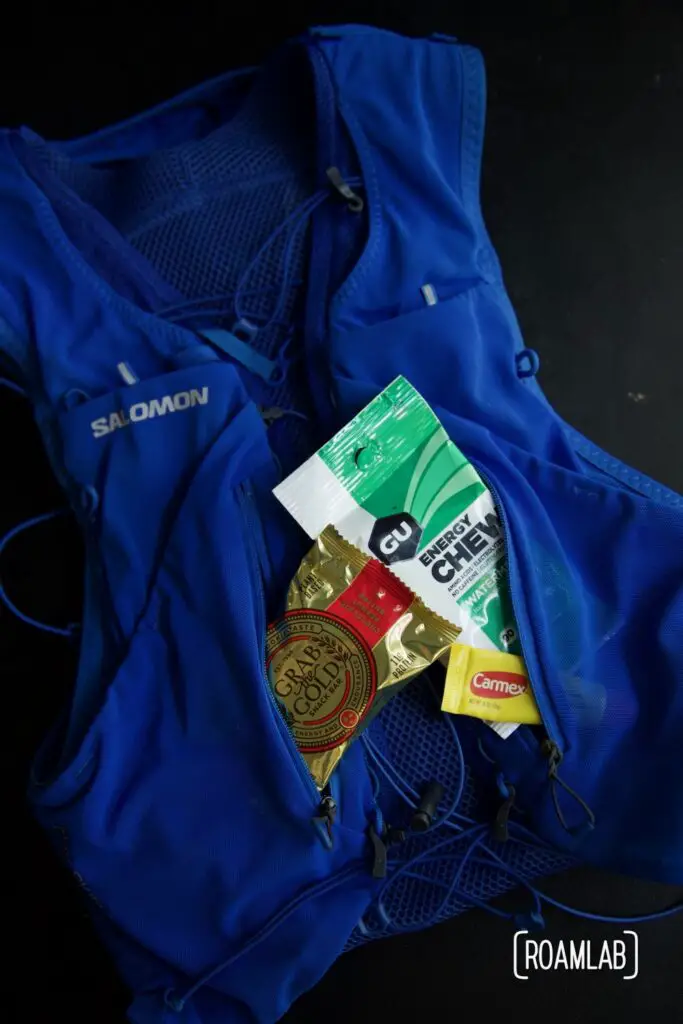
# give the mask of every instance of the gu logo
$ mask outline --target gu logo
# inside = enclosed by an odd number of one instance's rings
[[[371,552],[382,562],[387,565],[409,560],[415,557],[422,532],[422,527],[409,513],[397,513],[377,520],[370,535],[368,546]]]

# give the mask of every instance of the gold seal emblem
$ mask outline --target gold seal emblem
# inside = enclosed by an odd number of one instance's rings
[[[316,753],[332,749],[349,739],[349,735],[360,723],[372,704],[376,690],[376,664],[370,647],[361,635],[349,623],[321,610],[300,609],[287,612],[269,628],[267,638],[267,668],[271,685],[278,700],[284,707],[297,744],[302,753]]]

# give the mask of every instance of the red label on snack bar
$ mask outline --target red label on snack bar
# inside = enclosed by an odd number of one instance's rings
[[[478,696],[499,699],[521,696],[527,692],[528,682],[526,678],[520,674],[500,671],[496,672],[484,672],[480,671],[473,676],[470,682],[470,691]]]
[[[376,562],[370,562],[360,572],[348,587],[329,607],[328,612],[346,622],[372,647],[383,639],[391,628],[401,617],[413,602],[414,598],[410,590],[387,569]]]

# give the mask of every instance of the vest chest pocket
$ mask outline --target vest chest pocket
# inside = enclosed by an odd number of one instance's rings
[[[131,673],[126,661],[144,647],[143,663],[158,652],[159,642],[147,643],[163,626],[163,614],[178,607],[178,596],[187,603],[188,628],[183,630],[183,657],[193,648],[200,664],[202,644],[192,636],[193,615],[203,602],[218,606],[217,592],[229,594],[231,607],[217,633],[222,638],[229,630],[254,629],[253,588],[245,558],[241,511],[236,495],[242,480],[271,471],[272,460],[262,420],[256,408],[245,401],[241,386],[231,367],[215,364],[192,367],[91,399],[81,393],[78,404],[61,415],[58,425],[70,498],[86,540],[86,590],[79,669],[72,703],[68,745],[61,758],[66,765],[103,707]],[[132,676],[151,670],[143,665],[132,670]]]
[[[123,638],[129,635],[142,613],[165,541],[191,482],[215,443],[231,444],[233,454],[226,466],[226,484],[241,477],[247,452],[256,465],[253,448],[261,446],[263,462],[268,458],[265,432],[256,410],[248,404],[241,385],[232,367],[217,363],[195,366],[121,388],[92,400],[78,392],[79,403],[61,416],[59,423],[65,470],[70,483],[72,505],[102,563],[114,614]]]

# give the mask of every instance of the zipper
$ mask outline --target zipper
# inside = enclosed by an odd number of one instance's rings
[[[322,840],[326,847],[331,848],[333,841],[333,827],[337,814],[337,804],[331,794],[329,783],[322,794],[322,798],[318,807],[317,812],[312,821]]]
[[[335,404],[333,384],[322,343],[326,332],[326,315],[328,307],[333,236],[330,211],[324,203],[311,218],[309,268],[315,268],[315,275],[309,274],[304,321],[304,348],[307,360],[307,368],[318,419],[327,435],[338,428],[335,418]],[[314,85],[317,122],[318,126],[317,177],[321,188],[329,187],[330,183],[325,174],[328,168],[335,165],[335,130],[336,106],[326,60],[314,39],[308,50]]]
[[[533,693],[542,719],[546,742],[541,744],[541,751],[547,750],[548,754],[543,753],[551,766],[552,758],[562,757],[563,752],[558,729],[550,724],[556,719],[544,687],[535,684],[541,677],[540,663],[536,653],[537,645],[532,622],[526,611],[526,603],[520,589],[514,567],[514,556],[506,511],[497,489],[478,462],[471,459],[472,464],[478,472],[489,491],[502,528],[508,569],[507,574],[507,587],[517,627],[520,651],[528,671]]]
[[[540,663],[536,654],[537,644],[532,622],[526,611],[526,603],[519,587],[515,567],[515,559],[506,512],[498,491],[479,464],[471,460],[490,492],[502,528],[508,565],[507,580],[509,595],[518,630],[519,646],[527,669],[545,733],[539,745],[533,748],[528,740],[528,733],[522,733],[522,741],[532,753],[540,754],[547,764],[547,779],[550,786],[551,797],[557,820],[565,831],[576,839],[595,828],[596,818],[591,808],[579,794],[559,776],[558,770],[563,758],[563,749],[559,739],[559,728],[551,727],[550,722],[555,722],[555,716],[544,688],[536,685],[534,681],[541,678]],[[507,839],[509,814],[515,802],[515,788],[502,779],[507,789],[507,796],[496,817],[495,832],[499,841]],[[570,826],[560,803],[559,796],[560,789],[577,804],[583,813],[582,821]],[[525,637],[532,640],[531,645],[525,642]]]
[[[520,649],[527,668],[545,733],[539,745],[533,750],[526,739],[527,733],[522,734],[524,743],[533,753],[540,754],[547,764],[547,776],[556,817],[564,831],[577,840],[596,827],[596,818],[591,808],[578,792],[559,776],[558,771],[564,755],[559,728],[555,725],[551,728],[550,722],[557,721],[544,687],[534,685],[534,680],[541,678],[540,662],[536,654],[537,644],[532,621],[526,612],[526,605],[514,571],[515,560],[506,513],[498,491],[477,462],[471,460],[491,494],[502,528],[508,565],[507,577],[510,600],[517,625]],[[515,802],[515,788],[503,780],[508,792],[504,803],[499,810],[495,825],[498,838],[502,841],[506,839],[509,814]],[[583,815],[582,820],[572,825],[568,822],[559,800],[560,789],[577,804]],[[532,639],[532,644],[525,643],[524,636]]]
[[[262,681],[268,696],[275,724],[290,753],[292,763],[299,778],[306,798],[310,799],[313,812],[312,822],[325,846],[332,848],[332,829],[337,813],[337,804],[332,795],[329,785],[321,792],[318,788],[299,749],[282,715],[280,708],[264,670]],[[238,500],[246,527],[248,556],[251,563],[253,583],[256,589],[257,607],[257,634],[262,638],[261,663],[265,665],[265,591],[263,577],[269,562],[259,518],[255,513],[252,490],[249,483],[245,482],[237,487]]]

